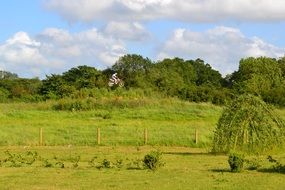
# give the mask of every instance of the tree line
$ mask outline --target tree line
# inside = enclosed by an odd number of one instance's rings
[[[108,82],[112,74],[118,73],[118,77],[124,81],[124,85],[123,90],[130,91],[137,89],[141,90],[145,95],[158,94],[169,97],[177,97],[184,100],[195,102],[211,102],[215,104],[223,105],[236,96],[243,94],[252,94],[261,97],[265,102],[280,106],[285,106],[285,57],[277,59],[266,57],[261,57],[255,58],[251,57],[242,59],[240,61],[238,70],[224,77],[201,59],[191,60],[185,60],[180,58],[166,59],[156,62],[137,54],[130,54],[120,57],[113,66],[104,70],[99,70],[93,67],[84,65],[73,68],[61,74],[52,74],[41,80],[37,78],[29,79],[19,77],[15,74],[7,71],[0,71],[0,102],[15,101],[41,101],[49,99],[59,99],[68,97],[75,98],[82,98],[95,95],[90,92],[97,93],[102,91],[106,92],[116,90],[117,86],[109,87]],[[96,88],[96,92],[91,90]]]

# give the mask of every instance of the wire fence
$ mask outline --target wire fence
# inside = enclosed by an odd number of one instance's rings
[[[63,128],[53,129],[46,127],[38,128],[31,131],[16,131],[6,136],[2,136],[0,140],[0,145],[29,145],[50,146],[67,145],[90,146],[95,146],[99,145],[104,146],[129,145],[137,146],[146,145],[173,146],[206,147],[211,142],[211,138],[203,129],[191,128],[183,129],[175,128],[177,129],[165,128],[145,128],[137,127],[125,129],[124,127],[112,126],[106,126],[104,127],[92,127],[70,128]]]

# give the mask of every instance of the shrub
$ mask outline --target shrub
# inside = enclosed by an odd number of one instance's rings
[[[117,159],[115,165],[118,169],[121,169],[124,165],[123,164],[123,160],[121,159]]]
[[[55,163],[55,167],[56,166],[60,168],[64,168],[65,166],[63,162],[62,162],[59,161]]]
[[[127,165],[127,169],[132,170],[141,170],[145,169],[145,167],[144,163],[142,159],[132,159],[134,160],[130,160],[130,161]]]
[[[285,165],[281,163],[277,160],[272,157],[273,156],[268,156],[268,158],[267,158],[269,162],[274,164],[272,167],[272,169],[276,172],[281,173],[285,173]]]
[[[107,169],[112,168],[114,167],[112,162],[111,161],[107,159],[102,159],[104,160],[100,163],[101,164],[97,166],[98,169],[107,168]]]
[[[155,170],[164,165],[164,163],[162,161],[162,153],[158,151],[154,151],[146,155],[145,156],[143,160],[144,165],[147,169],[154,170]]]
[[[111,168],[112,166],[112,165],[111,161],[110,161],[106,159],[105,158],[102,162],[102,167],[105,168]]]
[[[43,167],[47,167],[48,168],[53,167],[52,163],[48,161],[50,160],[46,159],[44,160],[43,161]]]
[[[9,97],[10,93],[8,90],[1,87],[0,88],[0,102],[4,102],[7,101],[8,97]]]
[[[213,152],[221,152],[240,151],[248,153],[254,153],[258,154],[265,153],[269,150],[280,147],[284,144],[285,130],[285,123],[281,117],[279,117],[277,113],[275,113],[272,107],[268,105],[258,97],[250,95],[242,95],[235,100],[229,105],[225,108],[219,120],[215,130],[213,142]]]
[[[21,167],[31,165],[35,162],[38,157],[38,153],[36,151],[32,152],[33,151],[28,151],[24,153],[11,153],[7,150],[6,149],[5,153],[7,157],[3,160],[3,164],[5,163],[6,166],[13,167]]]
[[[79,155],[77,156],[73,159],[72,160],[73,164],[71,165],[75,168],[77,168],[79,165],[78,164],[80,160],[81,157]]]
[[[259,169],[262,165],[261,164],[261,160],[256,158],[252,158],[254,159],[247,159],[245,160],[247,167],[248,170],[255,170]]]
[[[96,162],[97,156],[95,156],[91,158],[92,159],[88,161],[89,166],[92,167],[96,167]]]
[[[231,153],[229,156],[228,162],[230,166],[232,172],[241,172],[243,168],[245,159],[244,160],[244,156],[241,154],[235,153]]]

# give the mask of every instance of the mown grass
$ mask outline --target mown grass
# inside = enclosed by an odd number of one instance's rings
[[[87,145],[92,146],[97,144],[96,138],[97,132],[97,128],[101,128],[101,141],[102,145],[142,145],[144,142],[144,129],[148,128],[148,141],[149,145],[189,146],[196,147],[207,147],[211,141],[213,130],[223,108],[208,104],[198,104],[185,102],[175,99],[157,99],[135,100],[131,101],[131,106],[121,106],[120,101],[128,102],[120,98],[115,106],[111,100],[107,105],[103,104],[99,108],[88,111],[57,111],[52,109],[57,102],[45,102],[32,104],[24,103],[18,103],[0,104],[0,131],[0,145],[37,145],[39,140],[39,128],[43,128],[45,145]],[[196,145],[194,141],[195,128],[199,130],[199,143]],[[136,101],[144,103],[133,103]]]
[[[119,146],[113,147],[108,147],[104,146],[98,147],[69,147],[66,146],[62,147],[24,147],[0,147],[0,159],[4,157],[4,151],[8,149],[12,153],[20,153],[28,150],[37,151],[40,156],[51,160],[55,157],[65,164],[65,168],[45,168],[38,163],[31,166],[19,167],[0,167],[0,189],[70,189],[102,189],[106,190],[113,189],[121,190],[130,189],[145,189],[149,190],[156,189],[172,190],[181,189],[229,189],[248,190],[265,189],[280,190],[285,188],[284,174],[271,172],[266,165],[257,171],[252,171],[246,170],[240,173],[230,173],[227,161],[228,157],[224,155],[215,155],[209,154],[203,149],[167,147],[152,147],[148,146],[138,147]],[[142,159],[149,151],[159,149],[163,154],[164,167],[160,168],[155,172],[143,169],[128,169],[125,165],[120,169],[114,168],[108,169],[104,168],[99,170],[88,166],[88,162],[92,157],[96,156],[98,160],[107,159],[112,161],[118,159],[124,159],[123,163],[133,159]],[[77,168],[73,168],[70,163],[72,158],[80,155],[81,158]]]

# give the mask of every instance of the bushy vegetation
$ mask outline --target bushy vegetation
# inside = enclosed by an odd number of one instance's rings
[[[0,166],[13,167],[18,167],[29,166],[33,164],[38,158],[38,153],[35,151],[29,151],[22,153],[12,153],[8,150],[7,150],[4,152],[6,156],[5,158],[0,160]]]
[[[13,153],[8,150],[4,151],[4,157],[0,157],[0,167],[26,167],[35,165],[39,167],[50,168],[85,168],[86,164],[82,164],[81,155],[72,156],[71,153],[68,157],[64,158],[55,155],[51,158],[46,158],[41,155],[36,151],[28,151],[17,153]],[[99,160],[97,156],[93,156],[88,162],[88,166],[87,167],[91,168],[104,169],[134,169],[139,170],[148,169],[154,171],[166,164],[162,162],[162,153],[157,151],[153,151],[145,155],[143,159],[130,159],[126,157],[123,160],[122,158],[116,159],[110,159],[106,157],[102,158]],[[79,165],[81,160],[81,165]]]
[[[272,166],[272,170],[275,172],[281,173],[285,173],[285,164],[284,164],[279,161],[275,159],[271,156],[268,156],[267,158],[269,162],[273,164]]]
[[[246,159],[245,160],[246,169],[248,170],[257,170],[261,168],[262,166],[262,159],[261,159],[257,157],[252,157],[254,158]]]
[[[89,66],[79,66],[71,69],[61,74],[52,74],[41,80],[36,78],[32,79],[28,79],[20,78],[15,74],[5,71],[3,76],[0,80],[0,102],[17,101],[35,102],[50,99],[59,99],[64,98],[81,99],[91,97],[106,96],[117,88],[108,86],[108,80],[113,73],[117,72],[120,79],[124,81],[123,91],[127,91],[137,89],[141,90],[145,96],[155,95],[177,97],[184,100],[196,102],[211,102],[222,106],[234,97],[241,94],[248,93],[261,96],[264,101],[281,106],[285,105],[285,79],[285,63],[284,58],[277,59],[262,57],[241,59],[239,70],[223,78],[219,72],[213,69],[201,59],[191,60],[184,60],[179,58],[167,59],[156,62],[135,54],[123,56],[110,68],[101,71]]]
[[[244,155],[237,153],[232,153],[229,155],[228,162],[229,164],[232,172],[241,172],[243,170],[244,164],[245,158],[244,160]]]
[[[213,151],[218,152],[241,151],[249,153],[263,153],[269,150],[280,147],[284,144],[285,130],[285,126],[284,122],[273,109],[259,98],[252,95],[243,95],[239,97],[225,108],[219,120],[215,131],[213,143]]]
[[[146,168],[147,168],[154,171],[158,169],[160,167],[164,165],[164,164],[162,160],[162,153],[158,151],[153,151],[148,154],[144,156],[143,162]]]
[[[121,89],[117,89],[109,92],[104,89],[93,89],[91,90],[85,90],[81,94],[79,98],[64,98],[57,100],[53,107],[54,110],[82,111],[86,111],[96,109],[101,109],[124,108],[130,108],[143,107],[153,103],[150,101],[155,97],[159,98],[161,96],[157,94],[156,96],[154,93],[151,95],[146,94],[143,90],[137,89],[132,89],[125,91]]]

